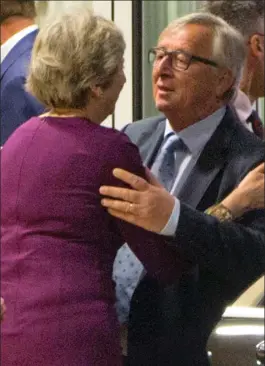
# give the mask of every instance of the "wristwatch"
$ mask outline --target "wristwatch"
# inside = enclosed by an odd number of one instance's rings
[[[230,221],[234,220],[234,218],[232,212],[226,207],[221,203],[218,203],[208,208],[205,212],[207,214],[216,217],[219,221],[223,222],[224,221]]]

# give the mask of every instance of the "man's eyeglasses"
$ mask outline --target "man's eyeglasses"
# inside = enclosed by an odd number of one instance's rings
[[[184,71],[188,69],[192,61],[195,61],[203,63],[215,67],[219,67],[217,63],[211,60],[197,56],[192,55],[182,50],[180,50],[168,51],[163,48],[152,48],[151,50],[150,48],[148,55],[148,59],[150,63],[155,63],[161,61],[165,56],[169,57],[171,62],[172,68],[177,70]]]

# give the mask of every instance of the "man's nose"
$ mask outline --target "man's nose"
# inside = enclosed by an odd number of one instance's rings
[[[158,61],[157,67],[160,72],[163,71],[163,73],[173,74],[172,73],[172,61],[170,56],[168,55],[166,55]]]

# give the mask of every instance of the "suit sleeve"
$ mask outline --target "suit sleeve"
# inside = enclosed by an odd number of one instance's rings
[[[229,284],[231,289],[231,293],[240,291],[255,280],[264,273],[265,267],[265,219],[264,210],[254,210],[245,215],[239,222],[219,222],[216,218],[198,211],[181,202],[180,210],[180,214],[178,226],[174,237],[168,241],[170,245],[178,249],[188,258],[199,265],[200,268],[213,273],[223,281]]]
[[[123,242],[127,243],[135,254],[143,264],[148,273],[156,278],[162,283],[168,283],[175,282],[181,276],[182,272],[190,268],[190,264],[184,261],[181,255],[176,248],[169,247],[165,237],[146,231],[134,225],[129,224],[121,220],[111,218],[111,219]],[[145,170],[142,164],[140,156],[137,148],[134,144],[130,142],[127,136],[120,134],[122,136],[122,144],[120,138],[109,148],[108,157],[108,162],[105,166],[104,173],[105,180],[103,184],[114,186],[128,187],[113,176],[111,171],[115,168],[122,168],[127,170],[140,176],[145,177]]]
[[[13,132],[18,127],[23,123],[32,117],[41,114],[44,110],[44,106],[40,103],[24,89],[25,79],[24,77],[18,77],[11,80],[5,87],[2,94],[1,99],[1,146]]]

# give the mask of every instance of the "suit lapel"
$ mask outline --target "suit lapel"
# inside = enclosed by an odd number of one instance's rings
[[[3,61],[1,65],[1,79],[2,79],[7,71],[20,56],[28,50],[33,48],[32,47],[33,43],[36,37],[38,30],[32,32],[18,42],[11,50],[8,54]]]
[[[163,117],[160,121],[156,127],[156,129],[153,133],[151,132],[152,139],[150,139],[150,132],[148,132],[144,133],[142,137],[144,142],[140,145],[140,152],[142,157],[144,157],[143,161],[144,165],[145,165],[149,168],[151,167],[156,156],[161,146],[164,137],[165,125],[165,117]]]
[[[232,111],[228,108],[224,117],[211,138],[203,150],[198,160],[182,188],[177,196],[181,201],[186,203],[195,208],[196,208],[203,197],[206,191],[217,175],[227,162],[230,149],[231,140],[233,133],[233,128],[235,121]]]

